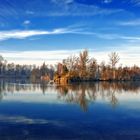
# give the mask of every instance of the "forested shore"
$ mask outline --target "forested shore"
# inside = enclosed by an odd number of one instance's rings
[[[84,52],[80,52],[79,56],[70,56],[62,61],[55,65],[48,65],[44,63],[40,66],[32,65],[21,65],[12,63],[8,63],[1,55],[0,58],[0,78],[24,78],[36,80],[38,79],[48,81],[52,80],[57,83],[63,83],[76,82],[107,81],[139,81],[140,79],[140,67],[139,67],[135,65],[131,67],[125,66],[123,68],[123,66],[119,64],[120,59],[118,53],[114,52],[110,53],[108,59],[108,64],[104,61],[99,64],[97,60],[94,58],[90,58],[89,56],[89,52],[86,50],[82,51]]]

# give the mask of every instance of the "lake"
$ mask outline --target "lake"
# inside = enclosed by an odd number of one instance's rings
[[[44,83],[45,82],[32,83],[24,81],[11,81],[1,80],[0,83],[0,140],[95,140],[140,140],[140,82],[116,82],[112,83],[106,82],[85,83],[79,84],[78,83],[66,85],[52,85]]]

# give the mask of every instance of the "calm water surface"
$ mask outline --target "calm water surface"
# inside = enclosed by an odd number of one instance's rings
[[[1,81],[0,84],[0,140],[95,140],[140,140],[140,82],[113,83],[103,82],[102,83],[78,84],[62,86],[54,85],[48,85],[45,83],[32,84],[28,82],[21,81],[15,82],[5,81]]]

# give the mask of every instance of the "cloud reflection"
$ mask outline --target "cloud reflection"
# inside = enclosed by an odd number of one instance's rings
[[[18,116],[14,115],[16,116],[6,115],[0,115],[0,124],[1,122],[6,123],[10,123],[14,124],[12,123],[21,124],[36,124],[34,125],[41,124],[45,124],[45,125],[49,124],[58,126],[63,125],[63,123],[58,121],[54,121],[43,119],[37,119],[31,118],[24,116]]]

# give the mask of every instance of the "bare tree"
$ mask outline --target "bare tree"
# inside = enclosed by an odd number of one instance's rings
[[[79,58],[79,64],[80,68],[81,72],[80,70],[80,75],[81,77],[85,77],[87,73],[86,71],[87,67],[87,64],[89,61],[88,51],[86,50],[84,50],[84,51],[80,53]]]
[[[75,55],[68,57],[68,58],[63,60],[63,64],[67,66],[68,70],[71,71],[75,70],[75,68],[78,62],[78,57],[77,57]]]
[[[96,76],[98,67],[97,60],[93,58],[91,60],[90,58],[89,65],[89,69],[88,71],[89,77],[95,78],[93,79],[98,78]]]
[[[114,80],[116,78],[115,71],[116,65],[119,61],[120,59],[118,53],[114,52],[113,51],[110,55],[109,53],[109,61],[111,62],[109,62],[112,68],[113,78]]]

